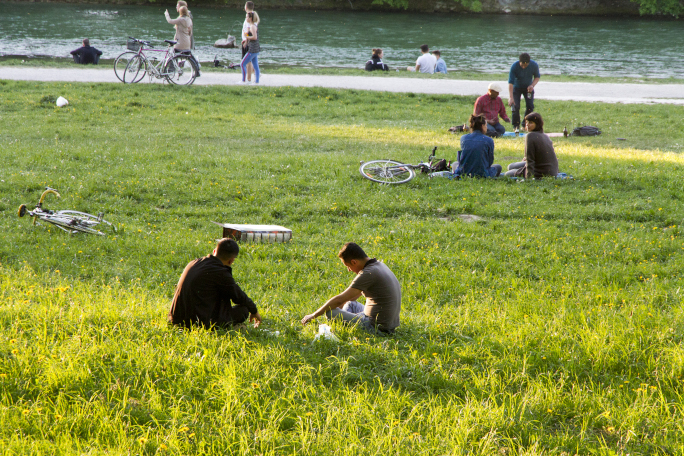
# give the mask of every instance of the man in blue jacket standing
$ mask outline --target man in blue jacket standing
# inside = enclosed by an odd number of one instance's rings
[[[539,81],[540,75],[538,64],[534,61],[532,61],[528,53],[522,53],[519,57],[519,61],[512,65],[509,74],[509,104],[512,110],[512,124],[515,129],[519,131],[520,123],[520,113],[521,95],[524,97],[526,105],[525,116],[534,111],[534,88]]]

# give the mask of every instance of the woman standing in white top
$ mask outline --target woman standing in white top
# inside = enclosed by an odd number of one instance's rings
[[[247,38],[247,34],[250,30],[251,24],[245,19],[242,29],[241,45],[242,55],[243,60],[248,51],[248,45],[249,41]],[[251,1],[246,1],[244,9],[246,13],[254,12],[254,3]],[[247,81],[251,83],[251,78],[254,71],[252,63],[247,64]],[[258,26],[260,20],[258,14],[255,13],[254,20],[254,24]]]

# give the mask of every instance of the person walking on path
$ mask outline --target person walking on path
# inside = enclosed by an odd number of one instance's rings
[[[232,239],[224,238],[219,241],[211,254],[202,258],[195,259],[186,266],[180,278],[176,288],[168,318],[169,323],[186,327],[197,325],[208,328],[214,326],[228,327],[242,323],[248,319],[253,322],[255,328],[259,326],[262,319],[255,304],[237,284],[233,278],[231,267],[234,263],[239,253],[239,245]],[[231,301],[236,305],[231,307]]]
[[[369,258],[359,245],[348,241],[337,254],[346,268],[357,275],[345,291],[331,298],[321,307],[313,313],[305,316],[301,322],[305,325],[316,318],[325,314],[328,319],[339,319],[349,324],[359,324],[361,328],[372,333],[383,335],[393,334],[400,323],[401,297],[401,285],[392,271],[383,263],[374,258]],[[366,299],[365,306],[356,301],[362,294]]]
[[[532,112],[525,117],[528,132],[525,136],[525,155],[522,162],[513,163],[508,166],[508,170],[504,175],[508,177],[520,177],[540,179],[545,176],[550,176],[555,177],[558,173],[558,163],[553,144],[549,136],[544,133],[542,116],[536,112]]]
[[[517,131],[520,127],[520,116],[521,94],[524,98],[526,107],[525,116],[534,111],[534,89],[540,78],[539,65],[531,59],[529,53],[522,53],[519,57],[519,61],[514,63],[511,67],[509,74],[509,104],[512,109],[512,122],[513,126]]]
[[[258,57],[260,50],[257,27],[255,23],[256,12],[250,12],[246,14],[246,19],[250,25],[248,33],[246,37],[247,41],[247,52],[241,63],[242,77],[242,83],[247,83],[250,81],[246,81],[247,71],[248,65],[252,64],[254,69],[255,79],[255,84],[259,84],[260,78],[260,71],[258,63]]]
[[[241,44],[242,58],[244,58],[248,51],[248,46],[247,33],[249,32],[250,26],[246,18],[243,23],[242,32]],[[247,1],[244,7],[245,13],[254,12],[254,3],[251,1]],[[247,82],[251,81],[254,70],[253,65],[250,63],[247,70]],[[255,23],[258,27],[260,20],[258,14],[256,14],[255,19]]]
[[[471,115],[469,122],[471,133],[462,136],[460,141],[462,150],[459,155],[458,166],[454,172],[454,176],[459,177],[498,177],[502,170],[502,166],[497,164],[493,164],[494,158],[494,142],[491,137],[486,136],[487,128],[487,121],[483,115]]]
[[[474,106],[473,115],[484,115],[487,122],[487,135],[497,137],[505,134],[505,127],[499,121],[499,116],[506,122],[510,122],[505,109],[505,106],[499,95],[501,88],[497,83],[491,83],[488,87],[488,93],[479,97]]]

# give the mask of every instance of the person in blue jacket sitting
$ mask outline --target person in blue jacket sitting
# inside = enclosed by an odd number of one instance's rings
[[[372,51],[372,58],[366,62],[365,67],[365,71],[372,71],[376,70],[389,71],[389,67],[382,62],[383,54],[383,50],[379,48],[374,48]]]
[[[102,51],[90,46],[88,37],[83,40],[83,46],[75,50],[70,52],[74,59],[74,63],[84,64],[88,64],[90,63],[95,64],[99,64],[99,58],[102,54]]]
[[[445,62],[441,57],[441,52],[438,50],[433,50],[432,55],[436,58],[435,73],[439,73],[448,74],[447,67]]]
[[[461,136],[461,150],[459,154],[459,161],[458,166],[454,172],[454,176],[459,177],[499,177],[503,166],[497,164],[493,164],[494,158],[494,141],[486,135],[487,129],[487,122],[484,115],[471,115],[469,122],[471,133]]]

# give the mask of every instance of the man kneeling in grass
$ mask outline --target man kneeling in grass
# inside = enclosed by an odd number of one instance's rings
[[[324,314],[330,319],[339,319],[351,324],[358,324],[367,331],[383,335],[392,334],[399,325],[399,317],[401,305],[401,286],[396,277],[386,265],[376,259],[369,258],[359,245],[351,242],[345,244],[337,255],[349,271],[355,273],[356,277],[345,291],[331,298],[320,308],[312,314],[305,316],[302,320],[302,324],[306,325],[310,321]],[[363,293],[366,299],[365,306],[356,301]]]
[[[194,324],[205,327],[218,326],[226,327],[243,323],[249,317],[250,322],[254,321],[254,328],[258,327],[262,320],[255,304],[241,289],[233,279],[231,267],[239,254],[239,246],[233,239],[225,238],[220,240],[211,254],[205,257],[193,260],[185,268],[178,282],[170,311],[168,317],[169,323],[190,327]],[[231,301],[236,305],[231,307]]]

